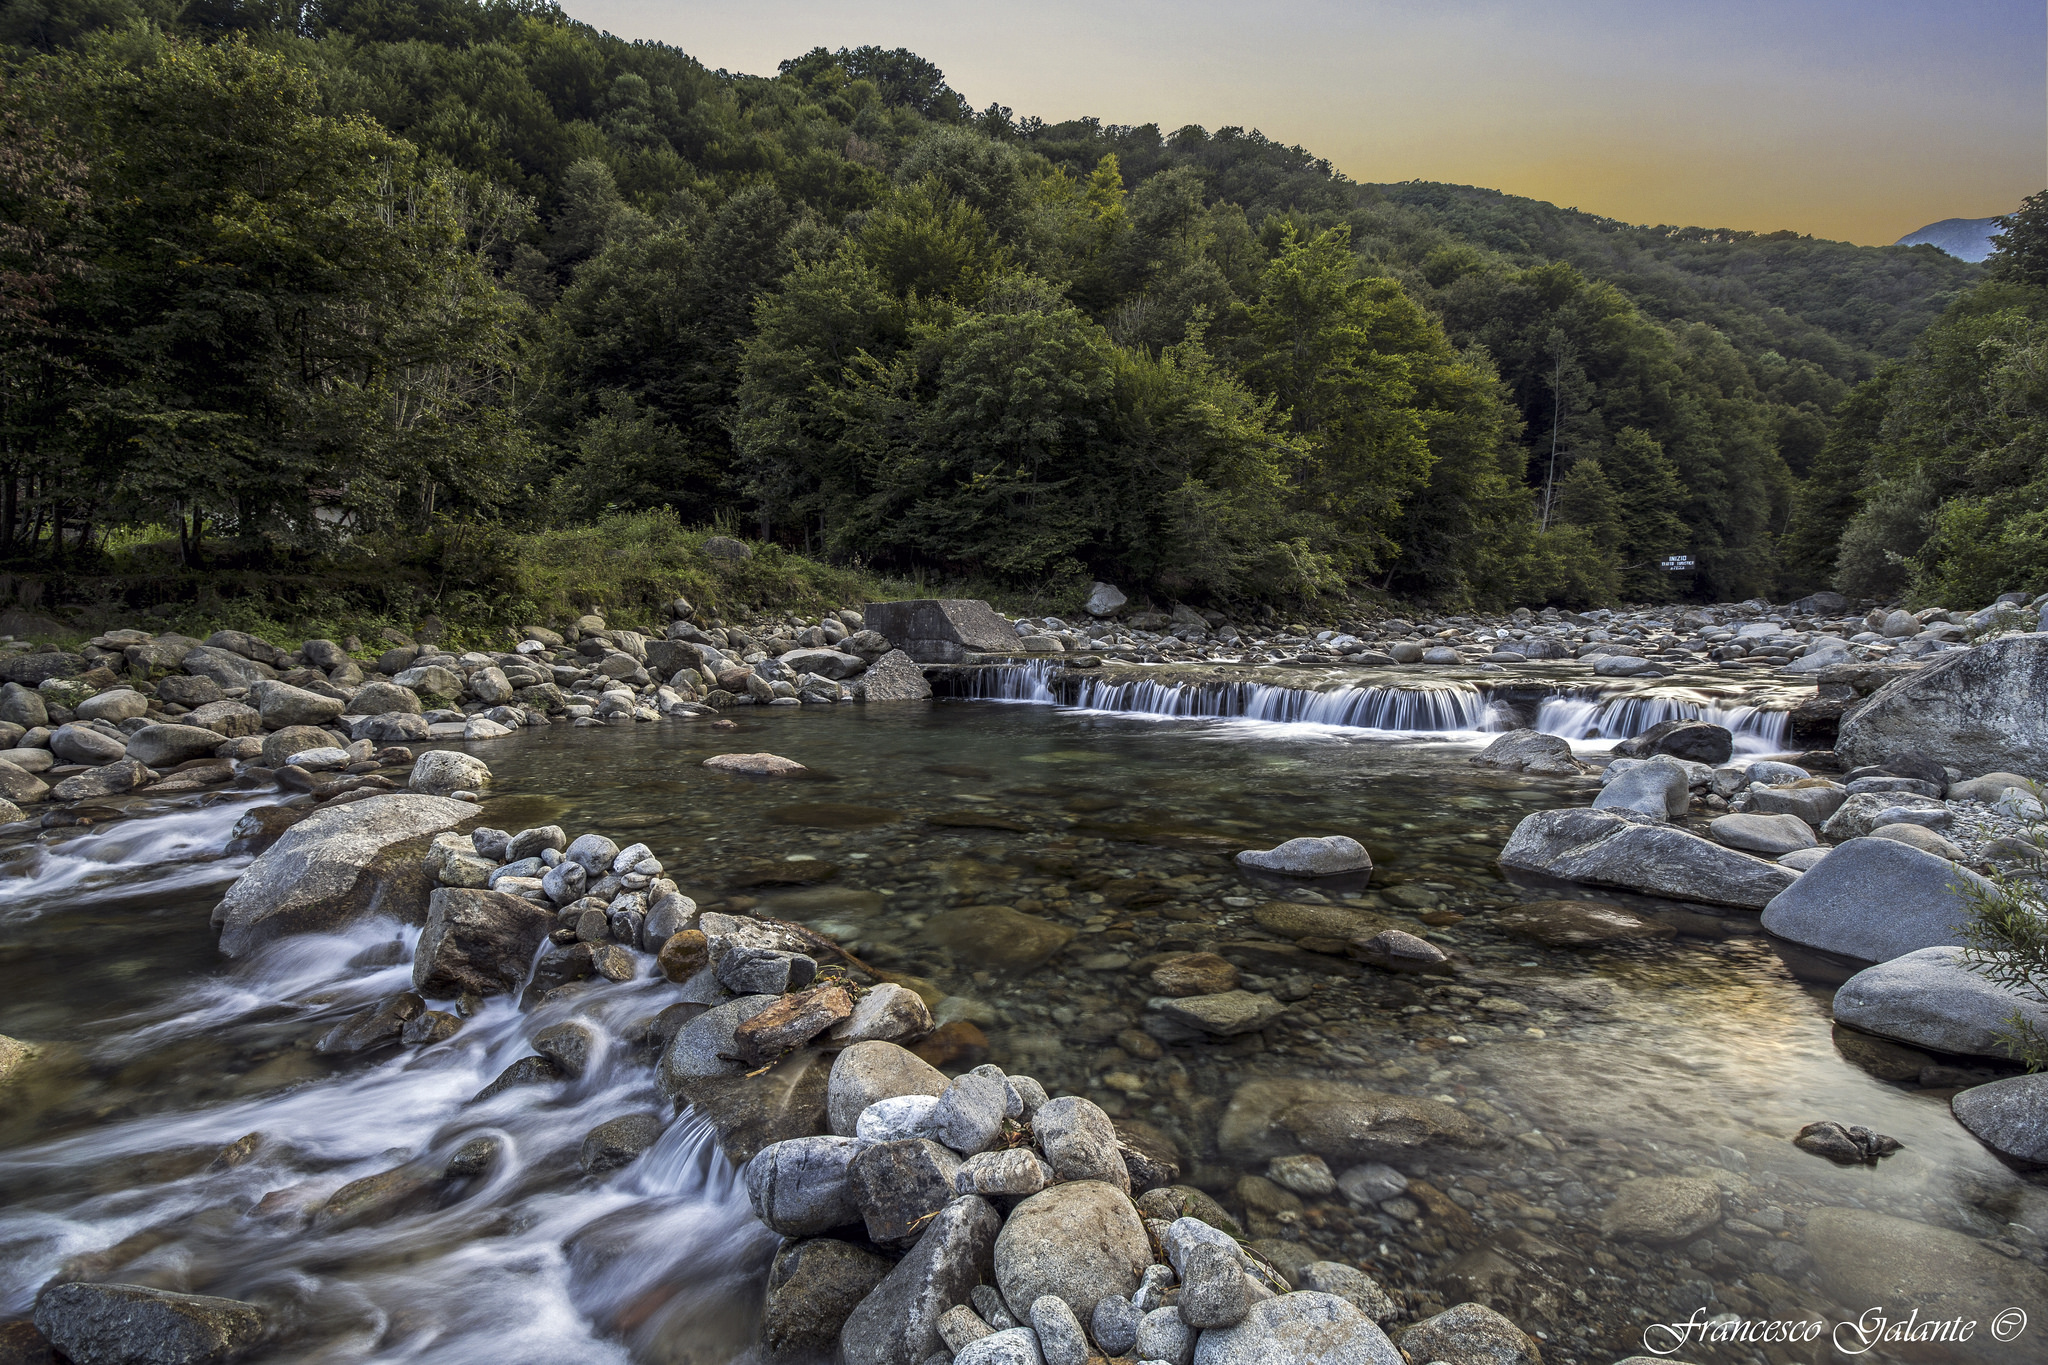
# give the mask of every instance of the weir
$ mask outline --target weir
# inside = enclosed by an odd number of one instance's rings
[[[931,671],[935,695],[954,699],[1023,702],[1110,713],[1327,725],[1396,734],[1486,734],[1525,726],[1577,742],[1624,740],[1667,720],[1698,719],[1726,727],[1734,734],[1738,753],[1777,752],[1786,744],[1790,716],[1785,710],[1745,704],[1728,705],[1681,688],[1665,693],[1611,690],[1598,684],[1571,682],[1534,686],[1521,678],[1504,685],[1444,678],[1397,684],[1349,684],[1309,688],[1250,681],[1178,681],[1096,677],[1053,661],[1037,660],[1013,664],[975,666]]]

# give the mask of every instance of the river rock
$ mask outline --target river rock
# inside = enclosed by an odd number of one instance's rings
[[[1378,1326],[1354,1305],[1334,1295],[1300,1290],[1252,1303],[1244,1320],[1234,1327],[1203,1332],[1194,1354],[1194,1365],[1406,1365],[1402,1357]]]
[[[1306,1264],[1298,1272],[1299,1289],[1332,1294],[1353,1304],[1375,1322],[1383,1324],[1397,1316],[1400,1310],[1382,1286],[1369,1275],[1353,1266],[1338,1262],[1320,1261]]]
[[[907,988],[897,984],[884,982],[870,989],[854,1005],[850,1015],[832,1026],[830,1036],[833,1041],[846,1044],[868,1041],[914,1042],[929,1033],[933,1026],[932,1016],[921,998]]]
[[[832,1064],[827,1099],[827,1115],[831,1132],[844,1136],[854,1136],[861,1114],[875,1101],[908,1095],[941,1096],[951,1083],[944,1074],[901,1046],[886,1041],[862,1041],[843,1049]]]
[[[1620,1185],[1614,1200],[1601,1214],[1601,1232],[1604,1237],[1663,1243],[1684,1242],[1721,1221],[1721,1196],[1719,1187],[1711,1181],[1686,1177],[1658,1177],[1629,1180]]]
[[[29,729],[46,726],[49,720],[46,703],[34,686],[24,686],[21,682],[9,681],[0,685],[0,720]]]
[[[1310,877],[1369,872],[1373,865],[1369,854],[1354,838],[1342,835],[1293,838],[1270,850],[1245,850],[1236,855],[1239,865],[1292,876]]]
[[[1894,678],[1842,720],[1835,750],[1855,765],[1882,765],[1894,757],[1916,753],[1966,773],[2002,770],[2048,777],[2048,632],[2007,636],[1938,656],[1923,669]]]
[[[1111,584],[1096,580],[1091,586],[1083,608],[1089,615],[1099,618],[1106,618],[1114,615],[1128,603],[1127,596]]]
[[[1795,815],[1738,813],[1718,817],[1709,823],[1710,832],[1715,840],[1728,846],[1775,859],[1798,849],[1817,847],[1819,842],[1812,829]]]
[[[591,1026],[579,1020],[571,1019],[544,1028],[534,1035],[532,1042],[533,1051],[555,1063],[569,1077],[578,1078],[585,1074],[592,1054],[598,1046],[597,1035]]]
[[[579,1165],[585,1176],[601,1177],[630,1164],[658,1141],[663,1131],[662,1119],[652,1114],[636,1113],[611,1119],[592,1129],[584,1138],[579,1150]]]
[[[1796,943],[1873,962],[1883,962],[1925,948],[1959,943],[1969,916],[1968,901],[1950,887],[1967,885],[1989,893],[1992,884],[1977,874],[1950,861],[1891,839],[1856,838],[1838,846],[1766,905],[1761,922],[1767,931]]]
[[[328,931],[372,914],[420,924],[426,920],[433,886],[424,869],[424,854],[432,837],[476,818],[476,806],[411,793],[390,793],[321,808],[286,830],[232,885],[212,917],[221,930],[220,951],[233,958],[286,933]]]
[[[74,1365],[210,1365],[230,1359],[256,1344],[265,1326],[264,1312],[255,1305],[225,1298],[177,1293],[138,1285],[73,1282],[47,1287],[37,1296],[32,1320],[49,1343]]]
[[[773,777],[790,776],[807,771],[804,765],[776,755],[764,753],[747,754],[721,754],[703,760],[702,766],[717,771],[748,775]]]
[[[1249,1081],[1238,1088],[1218,1125],[1217,1142],[1225,1155],[1243,1162],[1262,1162],[1275,1157],[1308,1151],[1340,1166],[1444,1148],[1476,1148],[1487,1142],[1485,1130],[1456,1107],[1422,1097],[1385,1093],[1347,1082],[1274,1078]]]
[[[204,645],[193,648],[185,654],[180,666],[186,674],[207,678],[223,689],[248,688],[259,682],[273,680],[276,676],[275,670],[268,666],[225,649]]]
[[[348,703],[351,714],[364,716],[394,714],[420,715],[423,711],[423,705],[418,695],[409,688],[394,683],[378,681],[365,684]]]
[[[1915,1313],[1926,1323],[1958,1318],[1988,1327],[2001,1311],[2019,1305],[2048,1303],[2048,1274],[2025,1260],[2009,1259],[1974,1237],[1869,1210],[1823,1206],[1808,1212],[1805,1241],[1824,1289],[1835,1302],[1847,1305],[1882,1305],[1886,1317],[1897,1324]],[[1987,1341],[1980,1332],[1976,1358],[1994,1362],[2017,1359],[2013,1347]]]
[[[1564,880],[1620,887],[1669,898],[1760,909],[1800,877],[1794,870],[1744,854],[1629,810],[1563,810],[1533,813],[1522,820],[1499,857],[1502,866],[1544,873]]]
[[[101,720],[114,724],[144,716],[148,710],[150,700],[131,687],[109,688],[84,700],[74,710],[81,721]]]
[[[1287,1006],[1268,994],[1234,990],[1211,995],[1181,998],[1154,997],[1147,1006],[1177,1024],[1219,1037],[1228,1037],[1260,1029],[1287,1011]]]
[[[1789,784],[1752,786],[1747,790],[1753,812],[1768,814],[1788,814],[1800,819],[1811,828],[1818,829],[1838,810],[1847,798],[1847,791],[1842,785],[1823,779],[1808,779]]]
[[[138,730],[128,738],[127,755],[153,768],[166,769],[196,758],[210,757],[222,742],[222,735],[210,729],[182,724],[152,724]]]
[[[994,1247],[994,1279],[1012,1313],[1025,1312],[1042,1294],[1056,1295],[1081,1318],[1092,1317],[1099,1299],[1112,1294],[1129,1295],[1152,1260],[1150,1240],[1126,1193],[1113,1185],[1092,1179],[1058,1184],[1020,1202],[1004,1224]]]
[[[1679,763],[1651,760],[1629,767],[1607,781],[1592,803],[1595,810],[1622,809],[1661,819],[1682,816],[1689,807],[1689,773]]]
[[[61,726],[51,732],[48,742],[49,750],[62,762],[96,766],[113,763],[125,756],[127,746],[123,740],[111,737],[88,725],[72,723]]]
[[[1718,765],[1727,762],[1733,751],[1733,734],[1727,728],[1707,722],[1691,719],[1675,719],[1661,722],[1639,735],[1616,744],[1613,752],[1628,757],[1646,758],[1656,754],[1665,754],[1690,762]]]
[[[490,771],[484,762],[472,755],[450,750],[433,750],[419,756],[408,780],[409,790],[443,798],[457,791],[481,792],[491,779]]]
[[[1024,969],[1040,965],[1074,939],[1073,928],[998,905],[974,905],[933,915],[925,922],[924,935],[933,942],[950,949],[979,966]]]
[[[1345,906],[1282,901],[1262,904],[1253,910],[1254,922],[1263,930],[1292,939],[1315,938],[1349,942],[1365,938],[1392,926],[1392,922],[1384,917],[1355,910]]]
[[[1544,1365],[1539,1344],[1504,1316],[1481,1304],[1467,1301],[1415,1324],[1401,1335],[1399,1348],[1415,1361],[1443,1362],[1447,1365]]]
[[[904,1245],[915,1239],[927,1220],[954,1199],[956,1179],[963,1166],[960,1158],[946,1147],[923,1137],[873,1143],[859,1142],[850,1143],[859,1149],[848,1170],[848,1191],[873,1243],[884,1246]]]
[[[263,739],[260,757],[262,766],[273,769],[285,767],[292,753],[328,746],[333,743],[333,737],[325,730],[317,726],[295,725],[274,730]]]
[[[41,779],[9,762],[0,761],[0,796],[11,803],[32,804],[46,799],[50,792],[50,786]]]
[[[769,1277],[761,1330],[763,1343],[775,1352],[792,1353],[829,1353],[853,1309],[887,1277],[893,1265],[887,1259],[845,1242],[822,1238],[803,1241],[784,1247],[776,1256]]]
[[[861,680],[865,700],[870,703],[927,700],[932,696],[932,690],[923,670],[910,656],[900,649],[889,651],[867,668]]]
[[[76,801],[106,796],[132,790],[154,780],[158,775],[135,759],[123,759],[118,761],[93,768],[60,781],[50,792],[51,798],[58,801]]]
[[[1529,729],[1518,729],[1500,736],[1470,762],[1477,766],[1547,776],[1576,776],[1590,772],[1589,767],[1574,758],[1569,743],[1562,738]]]
[[[430,893],[427,923],[414,954],[413,987],[427,998],[446,999],[472,993],[485,996],[515,992],[525,981],[536,954],[556,922],[548,912],[519,897],[492,890],[443,887]]]
[[[1000,1135],[1008,1104],[1008,1089],[1000,1078],[977,1073],[970,1073],[954,1079],[942,1093],[929,1121],[932,1135],[963,1156],[976,1154],[994,1145]]]
[[[1838,843],[1862,837],[1880,825],[1910,820],[1915,823],[1947,822],[1951,815],[1945,803],[1935,798],[1893,791],[1850,793],[1836,812],[1821,825],[1821,832],[1829,841]],[[1925,818],[1915,818],[1913,812],[1925,812]]]
[[[1182,1291],[1177,1305],[1180,1318],[1187,1327],[1194,1330],[1231,1327],[1242,1321],[1250,1305],[1249,1287],[1237,1252],[1218,1246],[1198,1245],[1189,1249],[1180,1268]]]
[[[1180,997],[1218,994],[1236,989],[1240,979],[1240,969],[1215,953],[1183,953],[1171,955],[1157,961],[1150,972],[1151,987],[1161,996]]]
[[[1057,1178],[1066,1181],[1096,1181],[1108,1184],[1127,1194],[1130,1188],[1129,1174],[1119,1144],[1115,1127],[1106,1112],[1086,1098],[1064,1096],[1044,1102],[1031,1117],[1033,1134]]]
[[[937,1322],[947,1310],[968,1300],[970,1289],[986,1280],[992,1269],[995,1242],[1003,1221],[988,1202],[976,1196],[964,1196],[947,1205],[927,1226],[914,1248],[850,1314],[839,1336],[840,1353],[847,1365],[919,1365],[943,1349]]]
[[[2048,1166],[2048,1072],[2010,1077],[1962,1090],[1950,1102],[1957,1120],[1990,1149],[2009,1159]]]
[[[691,1080],[740,1075],[747,1069],[735,1056],[735,1033],[740,1024],[767,1009],[780,998],[773,995],[747,996],[713,1007],[683,1026],[664,1053],[657,1074],[657,1084],[664,1095],[672,1099],[685,1095]]]
[[[992,1332],[965,1345],[953,1357],[953,1365],[1044,1365],[1035,1333],[1023,1327],[1013,1327],[1000,1331]]]
[[[978,1154],[968,1159],[954,1175],[955,1193],[991,1196],[1021,1197],[1034,1194],[1054,1183],[1054,1172],[1048,1164],[1028,1148],[1010,1148]]]
[[[783,996],[775,1004],[741,1024],[735,1032],[735,1054],[749,1067],[761,1065],[803,1044],[850,1015],[854,1006],[847,986],[834,983]]]
[[[772,1230],[788,1238],[808,1237],[859,1221],[862,1212],[850,1171],[863,1146],[852,1139],[834,1136],[792,1138],[765,1147],[746,1163],[742,1176],[754,1215]]]
[[[249,692],[267,729],[279,729],[293,725],[322,726],[342,713],[346,704],[341,700],[276,681],[264,680],[250,686]]]
[[[984,601],[969,599],[914,599],[865,605],[864,622],[867,629],[878,632],[917,663],[960,663],[972,652],[1002,653],[1016,650],[1018,637],[1007,621]]]
[[[1978,1056],[2007,1057],[2010,1051],[2003,1039],[2015,1014],[2038,1030],[2048,1033],[2048,1005],[2026,999],[1965,965],[1963,948],[1939,945],[1909,952],[1857,973],[1837,989],[1833,1003],[1834,1019],[1861,1031],[1936,1051]]]
[[[1413,934],[1399,930],[1385,930],[1368,938],[1353,941],[1348,952],[1353,959],[1384,970],[1404,973],[1450,975],[1454,969],[1449,958],[1440,948]]]

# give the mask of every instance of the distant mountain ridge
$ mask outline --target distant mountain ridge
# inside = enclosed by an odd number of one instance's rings
[[[1931,224],[1901,238],[1895,245],[1904,246],[1928,244],[1962,260],[1974,263],[1982,262],[1992,254],[1994,247],[1990,239],[1999,229],[1998,217],[1977,219],[1952,218]]]

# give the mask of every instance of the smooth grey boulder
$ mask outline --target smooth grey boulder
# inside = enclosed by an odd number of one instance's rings
[[[933,1026],[932,1016],[921,998],[904,986],[884,982],[871,988],[856,1002],[852,1015],[833,1026],[829,1034],[833,1041],[849,1044],[864,1041],[913,1042],[930,1032]]]
[[[932,696],[932,690],[921,666],[901,650],[890,650],[866,669],[861,679],[864,699],[870,703],[927,700]]]
[[[50,785],[40,778],[10,762],[0,760],[0,798],[13,803],[30,804],[44,800],[50,793]]]
[[[953,1356],[953,1365],[1045,1365],[1034,1331],[1021,1327],[1013,1327],[984,1336],[968,1344]]]
[[[2004,1038],[2014,1015],[2048,1033],[2048,1005],[2025,999],[1965,965],[1963,948],[1942,945],[1910,952],[1861,971],[1837,989],[1833,1004],[1834,1020],[1857,1030],[1936,1051],[2003,1058],[2012,1055]]]
[[[1023,1200],[1013,1209],[994,1245],[994,1281],[1013,1314],[1024,1312],[1044,1294],[1060,1297],[1081,1318],[1091,1317],[1104,1295],[1130,1295],[1152,1258],[1149,1236],[1128,1196],[1116,1186],[1092,1179],[1059,1184]]]
[[[1905,754],[1920,754],[1966,773],[2007,771],[2048,779],[2048,632],[2006,636],[1939,656],[1923,669],[1894,678],[1842,720],[1835,750],[1855,765],[1875,765]]]
[[[1398,1316],[1399,1308],[1382,1286],[1369,1275],[1354,1266],[1332,1261],[1318,1261],[1301,1267],[1297,1274],[1299,1289],[1333,1294],[1353,1304],[1375,1322],[1383,1324]]]
[[[1766,857],[1776,858],[1799,849],[1816,847],[1820,841],[1805,821],[1794,815],[1739,813],[1717,817],[1710,822],[1709,829],[1714,839],[1722,844]]]
[[[937,1321],[949,1309],[967,1301],[971,1290],[991,1274],[995,1242],[1003,1221],[989,1203],[975,1195],[955,1199],[934,1217],[912,1249],[848,1317],[838,1339],[844,1365],[920,1365],[943,1348]]]
[[[1108,1183],[1127,1194],[1130,1189],[1129,1171],[1122,1157],[1114,1125],[1105,1111],[1086,1098],[1066,1096],[1046,1101],[1032,1116],[1032,1131],[1056,1178],[1065,1181],[1093,1180]]]
[[[866,662],[857,656],[830,648],[800,648],[780,654],[778,662],[795,674],[813,673],[834,680],[850,678],[863,672],[867,667]]]
[[[1415,1361],[1441,1361],[1451,1365],[1542,1365],[1543,1358],[1539,1344],[1503,1315],[1484,1305],[1466,1301],[1407,1328],[1400,1338],[1400,1349]]]
[[[90,726],[74,723],[64,725],[51,732],[48,742],[49,750],[62,762],[98,766],[118,761],[126,755],[126,742],[113,738]]]
[[[1091,1353],[1089,1342],[1079,1319],[1064,1301],[1053,1295],[1043,1295],[1029,1307],[1029,1321],[1038,1338],[1038,1345],[1045,1365],[1086,1365]]]
[[[1092,616],[1100,618],[1112,616],[1128,603],[1127,596],[1111,584],[1099,580],[1091,583],[1089,594],[1084,604],[1084,610]]]
[[[1187,1250],[1181,1268],[1182,1289],[1178,1304],[1179,1317],[1192,1329],[1228,1328],[1242,1321],[1250,1306],[1250,1289],[1237,1253],[1219,1246],[1198,1245]]]
[[[929,1121],[932,1134],[947,1146],[964,1156],[976,1155],[996,1144],[1008,1106],[1008,1090],[1000,1078],[970,1073],[956,1078],[941,1095]]]
[[[213,922],[221,928],[220,951],[231,957],[243,955],[263,943],[287,934],[329,931],[361,918],[383,916],[409,923],[424,923],[433,886],[422,861],[431,838],[476,818],[478,808],[467,803],[408,793],[391,793],[318,809],[291,827],[247,868],[213,912]]]
[[[223,742],[223,736],[214,730],[186,724],[163,723],[144,726],[128,738],[126,754],[153,768],[165,769],[193,759],[212,756]]]
[[[581,835],[569,844],[563,854],[564,860],[581,865],[592,879],[605,877],[619,852],[619,847],[615,842],[601,835],[592,833]]]
[[[39,692],[32,686],[25,686],[15,680],[0,684],[0,720],[21,726],[25,729],[47,726],[49,720],[46,703]]]
[[[1244,850],[1235,858],[1239,865],[1291,876],[1312,877],[1368,872],[1373,868],[1370,855],[1354,838],[1342,835],[1291,838],[1271,850]]]
[[[941,1096],[951,1084],[945,1075],[906,1049],[886,1041],[864,1041],[843,1049],[832,1064],[827,1095],[827,1114],[830,1131],[841,1136],[854,1136],[862,1113],[874,1102],[908,1095]]]
[[[972,599],[912,599],[865,605],[863,615],[865,627],[880,634],[917,663],[960,663],[972,652],[1012,653],[1018,649],[1018,638],[1010,624],[984,601]]]
[[[1300,1290],[1253,1303],[1243,1321],[1233,1328],[1203,1331],[1194,1353],[1194,1365],[1407,1365],[1402,1356],[1377,1325],[1354,1305],[1334,1295]]]
[[[421,700],[411,689],[387,682],[366,683],[349,702],[349,714],[361,716],[386,715],[420,715],[423,711]]]
[[[122,759],[111,763],[94,767],[61,780],[50,791],[50,798],[59,802],[96,798],[135,789],[156,778],[154,772],[134,759]]]
[[[1615,745],[1614,752],[1623,756],[1645,758],[1659,754],[1667,754],[1683,760],[1711,765],[1726,763],[1732,754],[1733,734],[1726,727],[1695,719],[1674,719],[1658,723],[1645,732]]]
[[[1760,909],[1797,880],[1798,872],[1718,844],[1634,811],[1600,810],[1562,810],[1535,813],[1522,819],[1498,859],[1503,866],[1588,884],[1614,886],[1669,898]]]
[[[742,1024],[777,1002],[781,997],[762,995],[742,997],[711,1008],[682,1026],[664,1053],[657,1074],[657,1086],[667,1098],[679,1098],[692,1080],[742,1075],[747,1068],[737,1059],[736,1029]]]
[[[413,988],[428,999],[449,999],[472,993],[483,996],[512,993],[524,984],[536,956],[556,922],[551,914],[522,898],[494,890],[441,887],[430,894],[426,927],[414,952]]]
[[[1090,1319],[1091,1333],[1097,1345],[1105,1352],[1114,1356],[1123,1356],[1135,1345],[1137,1330],[1143,1315],[1126,1295],[1105,1295],[1098,1303]]]
[[[1190,1365],[1196,1341],[1196,1329],[1184,1320],[1178,1307],[1166,1306],[1147,1312],[1140,1321],[1133,1352],[1142,1361],[1157,1361],[1164,1365]]]
[[[264,1312],[255,1305],[225,1298],[176,1293],[138,1285],[73,1282],[46,1287],[37,1297],[33,1315],[35,1326],[56,1350],[75,1365],[211,1365],[228,1360],[257,1343],[265,1326]]]
[[[954,1175],[954,1188],[957,1193],[990,1196],[1022,1197],[1037,1193],[1054,1183],[1054,1169],[1026,1146],[981,1153],[968,1159]]]
[[[914,1094],[877,1100],[860,1113],[853,1135],[865,1142],[884,1143],[928,1136],[931,1131],[931,1119],[938,1102],[937,1096]],[[987,1194],[991,1191],[968,1188],[956,1192]]]
[[[327,696],[277,681],[263,680],[250,686],[250,695],[266,729],[279,729],[294,725],[321,726],[343,713],[345,704],[341,699]]]
[[[1968,917],[1968,903],[1955,887],[1989,891],[1992,884],[1971,870],[1893,839],[1856,838],[1838,846],[1765,906],[1761,924],[1769,933],[1807,946],[1879,963],[1922,949],[1959,943]]]
[[[1955,1095],[1950,1103],[1956,1119],[1985,1145],[2008,1159],[2048,1165],[2048,1072],[2010,1077],[1963,1090]]]
[[[861,1215],[850,1170],[863,1145],[851,1139],[832,1136],[792,1138],[766,1146],[747,1163],[742,1174],[751,1207],[757,1217],[772,1230],[787,1238],[811,1237],[859,1221]]]
[[[186,674],[207,678],[223,689],[252,687],[255,683],[276,679],[274,668],[226,649],[204,645],[193,648],[185,654],[180,666]]]
[[[1680,764],[1652,759],[1628,768],[1605,784],[1593,802],[1593,810],[1622,809],[1661,819],[1683,815],[1689,807],[1689,774]]]

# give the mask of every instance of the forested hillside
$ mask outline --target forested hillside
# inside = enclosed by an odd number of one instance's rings
[[[1931,248],[1863,248],[1799,237],[1636,227],[1483,190],[1428,184],[1362,185],[1256,132],[1044,123],[995,104],[977,109],[910,52],[812,50],[761,76],[711,71],[677,49],[597,34],[548,5],[457,0],[334,0],[307,6],[208,0],[6,0],[0,172],[0,556],[31,567],[161,559],[168,583],[213,570],[412,556],[482,582],[499,547],[521,534],[661,508],[841,564],[1068,594],[1099,575],[1162,599],[1277,602],[1375,589],[1442,606],[1778,594],[1831,581],[1835,539],[1894,547],[1900,517],[1958,544],[1975,513],[1942,510],[1962,484],[1912,472],[1893,414],[1937,356],[2032,343],[2032,283],[2000,282]],[[1879,557],[1853,586],[1882,593],[1949,580]]]

